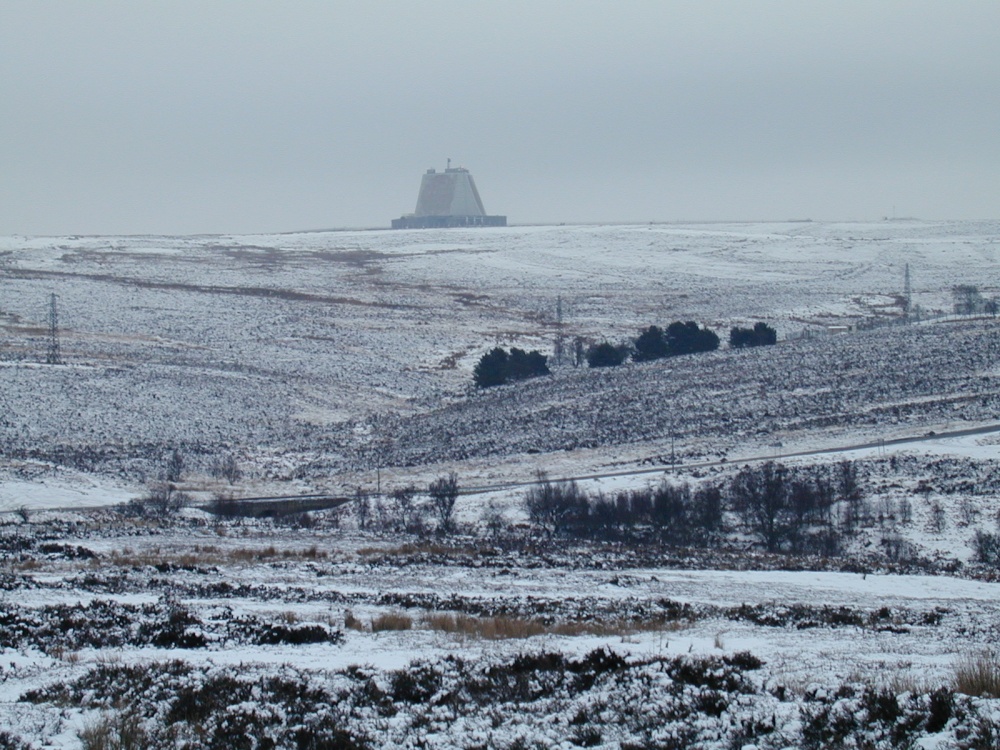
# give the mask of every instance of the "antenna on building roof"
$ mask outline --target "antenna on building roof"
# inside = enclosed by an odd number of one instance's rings
[[[450,169],[451,167],[451,160],[449,157],[447,160],[447,167],[445,168]]]

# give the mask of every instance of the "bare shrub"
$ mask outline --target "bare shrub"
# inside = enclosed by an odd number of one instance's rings
[[[406,531],[421,534],[426,531],[423,515],[425,510],[416,503],[417,490],[413,485],[394,490],[390,495],[395,520],[389,524]]]
[[[358,529],[363,531],[367,529],[371,520],[372,514],[372,509],[368,494],[359,487],[356,491],[353,507]]]
[[[433,507],[438,519],[438,528],[443,532],[448,533],[454,530],[454,523],[453,519],[454,507],[459,494],[459,487],[456,473],[452,472],[446,477],[441,477],[433,481],[428,488]]]
[[[144,496],[130,500],[122,509],[127,515],[161,518],[175,514],[182,508],[190,502],[190,498],[186,493],[178,492],[172,483],[157,483],[152,486]]]
[[[730,491],[733,506],[749,529],[761,539],[769,552],[777,552],[786,536],[792,513],[789,502],[788,469],[782,465],[769,461],[757,467],[746,466],[731,480]]]
[[[528,489],[524,498],[525,508],[532,523],[551,534],[558,534],[579,526],[588,516],[589,506],[587,494],[574,481],[552,483],[544,473],[538,473],[537,483]]]
[[[904,498],[900,500],[898,506],[900,523],[905,526],[908,526],[912,521],[912,504],[909,499],[904,497]]]
[[[943,533],[947,526],[947,518],[946,513],[939,500],[935,499],[932,504],[930,510],[929,529],[935,533]]]
[[[167,462],[164,474],[164,478],[167,483],[175,483],[180,481],[183,475],[185,466],[185,461],[184,456],[179,449],[175,448]]]
[[[236,458],[233,454],[228,454],[222,457],[218,457],[211,463],[210,472],[213,477],[224,479],[231,485],[239,481],[242,477],[243,473]]]
[[[894,562],[905,562],[913,560],[918,557],[918,550],[914,544],[897,533],[888,533],[882,537],[881,544],[887,560]]]
[[[974,524],[978,520],[979,512],[971,498],[967,496],[962,496],[958,502],[958,507],[960,518],[960,525],[967,526]]]
[[[502,510],[499,509],[493,500],[490,500],[482,517],[482,521],[489,536],[495,539],[503,535],[510,528],[510,522]]]
[[[1000,567],[1000,535],[988,532],[977,530],[973,540],[973,546],[976,560],[984,564],[993,566]]]

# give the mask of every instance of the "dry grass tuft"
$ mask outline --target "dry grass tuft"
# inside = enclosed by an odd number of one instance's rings
[[[357,631],[364,631],[365,629],[363,622],[352,614],[351,610],[346,610],[344,616],[344,628]]]
[[[906,693],[913,695],[923,695],[931,693],[941,686],[933,683],[932,681],[925,677],[910,671],[895,673],[887,682],[887,686],[894,694],[899,695]]]
[[[270,546],[256,549],[252,548],[241,548],[233,550],[229,554],[230,559],[234,562],[254,562],[276,557],[278,553],[274,546]]]
[[[550,623],[535,619],[500,616],[480,618],[466,615],[437,613],[426,616],[424,623],[429,629],[447,633],[491,640],[528,638],[546,634],[572,637],[581,635],[624,636],[640,632],[675,631],[683,626],[675,621],[570,621]]]
[[[373,633],[389,631],[403,631],[412,629],[413,625],[413,619],[402,613],[396,612],[379,615],[372,619],[370,626]]]
[[[139,718],[133,714],[110,714],[102,717],[96,721],[87,724],[78,734],[83,750],[144,750],[149,746],[148,737]]]
[[[956,692],[971,696],[1000,698],[1000,661],[996,654],[988,652],[964,655],[955,665],[955,686]]]

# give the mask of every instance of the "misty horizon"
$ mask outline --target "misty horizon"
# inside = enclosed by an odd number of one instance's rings
[[[880,220],[887,217],[953,220],[1000,218],[1000,74],[993,37],[1000,22],[1000,5],[990,2],[845,2],[823,7],[787,2],[628,2],[612,6],[563,2],[511,2],[489,10],[459,2],[404,3],[298,2],[280,6],[222,1],[139,5],[103,0],[78,5],[47,1],[0,5],[0,92],[6,105],[0,124],[0,235],[244,234],[388,227],[391,220],[414,210],[421,174],[451,162],[472,171],[488,214],[507,215],[510,225]]]

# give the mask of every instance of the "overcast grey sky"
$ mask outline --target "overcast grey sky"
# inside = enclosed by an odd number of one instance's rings
[[[735,219],[863,219],[895,214],[928,218],[1000,218],[1000,2],[992,0],[565,1],[548,0],[479,2],[180,0],[0,0],[0,234],[247,232],[378,226],[414,209],[421,173],[447,159],[472,170],[488,212],[507,214],[512,223]]]

